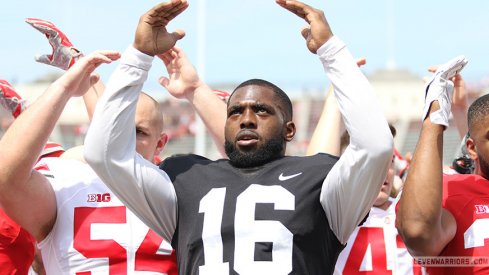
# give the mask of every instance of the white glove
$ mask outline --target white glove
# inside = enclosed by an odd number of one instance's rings
[[[432,123],[441,125],[448,127],[449,116],[451,111],[451,103],[453,92],[453,82],[449,80],[460,72],[468,62],[464,56],[459,56],[440,66],[429,81],[427,82],[425,90],[425,101],[422,120],[423,121],[427,118],[431,105],[433,101],[438,101],[440,109],[430,114],[430,120]]]

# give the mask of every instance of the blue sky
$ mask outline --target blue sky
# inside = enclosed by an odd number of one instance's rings
[[[473,81],[489,75],[489,67],[486,62],[489,50],[489,15],[489,1],[447,1],[345,0],[309,0],[305,2],[324,11],[335,34],[345,41],[354,56],[366,56],[368,63],[364,70],[367,74],[385,67],[389,60],[395,61],[396,67],[407,69],[419,75],[424,75],[427,66],[443,62],[459,54],[465,54],[470,61],[464,72],[466,80]],[[227,0],[206,0],[205,46],[200,48],[204,55],[203,59],[198,58],[198,31],[197,12],[200,0],[189,0],[190,7],[169,25],[169,29],[183,28],[188,34],[178,45],[184,49],[194,64],[204,64],[202,73],[209,84],[224,83],[238,83],[256,77],[269,80],[282,87],[317,89],[328,84],[318,58],[306,49],[300,30],[306,24],[301,19],[281,8],[272,0],[249,0],[245,1]],[[0,77],[14,83],[21,83],[31,81],[48,72],[59,71],[54,68],[34,62],[33,57],[36,53],[50,53],[50,47],[43,36],[24,22],[26,17],[36,17],[52,21],[67,33],[73,43],[86,53],[99,49],[109,49],[123,51],[132,41],[139,16],[158,2],[154,0],[141,0],[99,1],[49,0],[39,1],[27,0],[23,1],[5,1],[0,10],[0,26],[3,38],[0,54]],[[164,67],[155,60],[147,85],[147,90],[160,90],[156,79],[165,73]],[[115,65],[104,65],[99,71],[103,79],[107,80]]]

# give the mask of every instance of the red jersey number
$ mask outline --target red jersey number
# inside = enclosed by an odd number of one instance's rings
[[[74,211],[74,248],[87,258],[108,258],[110,274],[127,274],[127,253],[126,249],[114,240],[92,240],[90,235],[91,229],[91,225],[95,223],[101,224],[122,224],[126,223],[126,207],[122,206],[116,207],[102,207],[98,208],[90,207],[77,207]],[[135,254],[135,271],[147,271],[160,272],[168,274],[176,274],[176,257],[174,252],[172,255],[165,255],[157,254],[158,249],[164,240],[153,231],[149,230]],[[91,275],[90,271],[78,272],[77,275]]]
[[[464,248],[467,249],[472,248],[481,247],[485,246],[486,241],[484,240],[489,239],[489,230],[487,230],[489,227],[489,218],[485,218],[483,219],[479,219],[475,220],[473,224],[465,231],[464,236]]]
[[[392,271],[387,269],[387,260],[386,251],[383,228],[377,227],[360,227],[348,258],[347,258],[343,274],[387,274],[391,275]],[[370,262],[372,263],[372,271],[360,271],[361,265],[368,249],[369,244],[370,246],[372,258]]]

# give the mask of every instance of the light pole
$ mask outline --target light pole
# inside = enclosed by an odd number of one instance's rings
[[[206,34],[206,0],[198,0],[197,23],[197,61],[196,66],[200,77],[205,83],[205,54],[206,44],[205,40]],[[206,148],[206,130],[204,124],[198,115],[196,115],[196,129],[195,136],[194,153],[198,155],[205,155],[206,153],[205,146]]]

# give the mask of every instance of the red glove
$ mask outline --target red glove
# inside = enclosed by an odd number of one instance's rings
[[[21,98],[15,91],[13,87],[5,80],[0,80],[0,104],[14,116],[14,118],[18,117],[22,111],[26,109],[26,101]]]
[[[77,49],[76,49],[64,33],[60,30],[52,23],[41,19],[31,18],[27,18],[26,22],[39,31],[45,35],[48,39],[53,51],[51,55],[37,55],[34,59],[38,62],[54,66],[64,70],[66,70],[72,66],[76,62],[79,57],[84,55]]]

